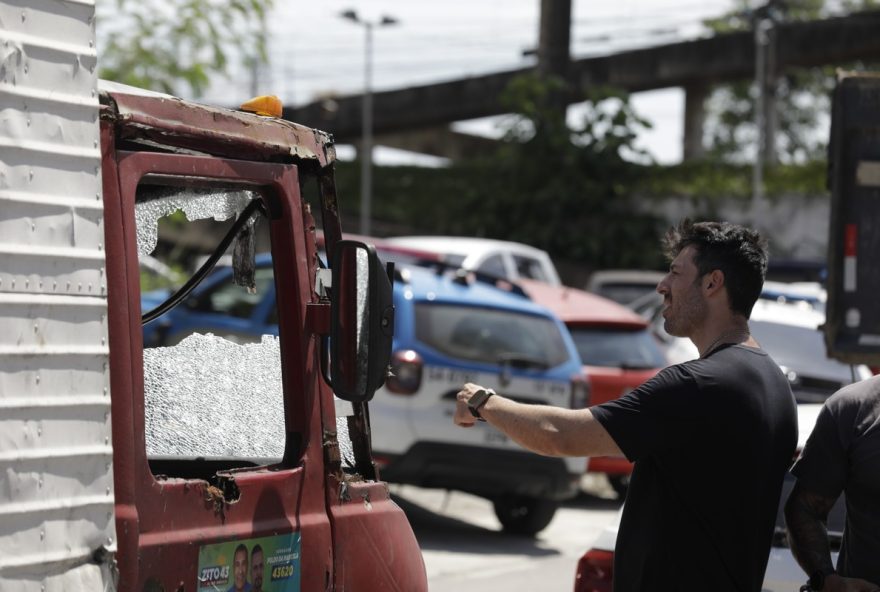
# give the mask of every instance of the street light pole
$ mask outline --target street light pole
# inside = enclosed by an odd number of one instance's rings
[[[362,119],[361,168],[361,193],[360,234],[367,236],[371,234],[372,179],[372,155],[373,151],[372,130],[372,47],[373,23],[365,22],[365,29],[364,91],[362,102]]]
[[[344,18],[364,27],[365,31],[364,80],[364,90],[362,100],[362,131],[361,144],[358,150],[361,162],[361,181],[360,185],[361,199],[359,232],[363,235],[371,235],[372,177],[373,128],[372,64],[373,40],[373,31],[376,26],[385,26],[397,24],[397,20],[388,16],[384,16],[377,22],[366,21],[360,18],[354,10],[347,10],[340,14]]]
[[[757,222],[764,195],[764,183],[763,174],[765,154],[766,115],[765,111],[766,103],[764,94],[766,90],[766,55],[769,38],[768,31],[772,25],[768,19],[761,19],[755,22],[755,59],[756,88],[755,111],[756,147],[752,183],[752,218]]]

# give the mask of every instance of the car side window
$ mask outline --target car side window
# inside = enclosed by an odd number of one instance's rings
[[[492,255],[480,264],[475,270],[496,277],[506,278],[508,274],[505,268],[502,256],[500,254],[496,255]]]
[[[489,308],[427,303],[418,303],[416,307],[416,336],[419,341],[450,357],[492,364],[497,364],[510,357],[532,361],[537,366],[545,369],[559,365],[569,359],[569,352],[557,324],[548,318],[523,314],[513,311]]]
[[[217,313],[234,317],[246,319],[250,318],[262,299],[268,292],[274,279],[273,270],[269,267],[261,267],[256,269],[255,274],[256,291],[252,292],[241,287],[231,282],[221,282],[205,291],[204,295],[194,300],[193,309],[202,312]]]
[[[519,277],[541,281],[549,281],[542,264],[540,260],[530,257],[519,255],[514,255],[513,258]]]

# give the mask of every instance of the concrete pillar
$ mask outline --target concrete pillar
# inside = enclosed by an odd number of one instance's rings
[[[705,103],[711,91],[710,85],[701,83],[693,83],[685,88],[685,104],[683,150],[683,160],[687,161],[701,158],[705,156],[705,148],[703,142],[703,131],[705,119]]]
[[[762,135],[763,144],[762,151],[764,163],[770,165],[776,164],[778,160],[776,145],[776,138],[779,125],[779,120],[777,106],[777,47],[778,29],[775,23],[767,32],[767,44],[765,56],[766,62],[764,72],[763,89],[760,95],[763,103],[761,107],[764,115],[763,123],[764,127]]]

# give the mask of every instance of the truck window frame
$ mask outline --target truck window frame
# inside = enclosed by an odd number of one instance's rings
[[[123,218],[123,248],[128,269],[138,269],[134,209],[137,186],[146,180],[155,184],[198,187],[223,185],[254,190],[261,194],[267,205],[275,273],[276,300],[295,304],[278,311],[284,399],[286,438],[283,458],[276,464],[279,469],[299,466],[308,436],[307,403],[308,396],[294,396],[293,393],[308,393],[302,380],[305,375],[306,341],[303,333],[305,304],[301,295],[310,293],[306,274],[299,273],[306,262],[295,254],[305,252],[299,188],[298,170],[296,165],[242,161],[207,156],[117,151],[118,181]],[[129,296],[128,324],[132,328],[131,361],[132,390],[131,397],[135,455],[147,464],[145,435],[142,330],[138,327],[140,314],[140,288],[138,274],[128,274],[127,289]],[[260,467],[242,467],[230,471],[255,469]]]

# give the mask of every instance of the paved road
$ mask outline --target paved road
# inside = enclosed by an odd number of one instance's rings
[[[431,592],[521,592],[537,590],[543,592],[572,591],[576,562],[603,527],[614,519],[620,504],[611,493],[599,488],[564,505],[557,513],[552,523],[534,539],[503,534],[488,501],[463,493],[393,485],[392,490],[396,500],[405,511],[413,527],[423,553]]]

